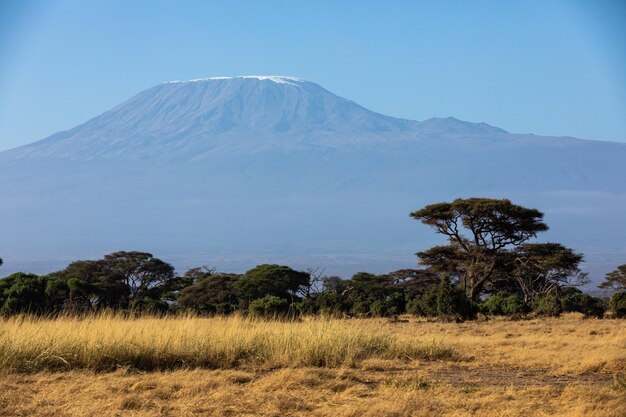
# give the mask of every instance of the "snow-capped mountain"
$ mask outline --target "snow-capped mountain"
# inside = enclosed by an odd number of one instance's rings
[[[272,76],[243,76],[167,82],[148,89],[86,123],[31,144],[0,153],[0,255],[7,261],[0,273],[18,269],[49,270],[78,257],[98,256],[112,249],[146,249],[182,268],[207,262],[221,269],[241,270],[264,261],[291,263],[295,266],[327,266],[329,272],[346,274],[361,270],[385,271],[415,264],[413,253],[436,241],[436,235],[408,218],[408,212],[431,202],[469,196],[510,197],[514,202],[542,209],[552,230],[545,236],[586,252],[590,270],[599,273],[626,259],[626,221],[622,214],[626,206],[626,144],[513,134],[484,123],[470,123],[451,118],[435,118],[420,122],[395,118],[372,112],[311,82],[292,77]]]

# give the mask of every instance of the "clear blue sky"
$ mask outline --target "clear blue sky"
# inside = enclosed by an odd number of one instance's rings
[[[163,81],[225,75],[292,75],[313,81],[336,93],[384,114],[418,120],[449,116],[496,125],[512,132],[570,136],[626,142],[626,1],[556,1],[269,1],[34,1],[0,0],[0,150],[25,144],[86,121],[148,87]]]

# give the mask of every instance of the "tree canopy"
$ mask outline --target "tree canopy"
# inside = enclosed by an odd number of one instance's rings
[[[548,230],[548,226],[542,221],[544,215],[540,211],[513,204],[507,199],[471,198],[467,199],[456,199],[451,203],[443,202],[429,205],[409,214],[414,218],[431,227],[448,238],[449,242],[448,246],[439,246],[418,253],[421,263],[439,272],[445,271],[457,277],[472,300],[477,300],[486,283],[491,279],[500,262],[499,254],[509,248],[518,246],[537,235],[537,233]]]

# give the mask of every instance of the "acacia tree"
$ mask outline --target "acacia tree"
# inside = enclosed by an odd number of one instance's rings
[[[505,253],[508,249],[516,247],[536,236],[537,233],[548,230],[548,226],[542,221],[544,215],[540,211],[513,204],[507,199],[472,198],[468,199],[457,199],[450,203],[446,202],[429,205],[409,215],[434,228],[439,233],[448,237],[449,244],[445,246],[438,246],[417,254],[422,264],[431,267],[434,271],[446,272],[456,275],[470,299],[477,301],[484,287],[494,275],[500,262],[500,254]]]
[[[158,302],[167,297],[168,292],[176,290],[179,279],[175,277],[173,267],[148,253],[140,252],[116,252],[105,256],[101,260],[78,261],[71,263],[66,269],[49,275],[48,279],[52,282],[48,291],[61,303],[65,304],[73,309],[80,308],[134,308],[143,307],[146,302]]]
[[[310,285],[310,275],[306,272],[296,271],[287,266],[278,265],[262,264],[246,272],[243,276],[239,278],[235,284],[239,294],[246,305],[253,300],[271,296],[275,296],[292,302],[300,300],[307,292]]]
[[[599,288],[606,289],[610,289],[614,291],[626,290],[626,263],[617,267],[617,269],[613,271],[606,274],[605,279],[599,286]]]
[[[176,279],[174,273],[174,268],[169,264],[157,258],[154,258],[152,254],[143,252],[130,252],[120,251],[105,256],[103,260],[99,261],[104,268],[105,273],[116,281],[123,283],[129,292],[128,296],[130,302],[136,301],[148,298],[156,300],[160,298],[162,294],[172,289]]]
[[[588,274],[581,271],[579,265],[583,259],[583,255],[558,243],[525,243],[513,250],[514,260],[513,275],[526,303],[535,301],[540,297],[548,294],[558,292],[563,286],[578,286],[588,283]]]

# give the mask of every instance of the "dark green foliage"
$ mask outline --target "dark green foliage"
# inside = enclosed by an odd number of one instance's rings
[[[381,316],[393,316],[401,314],[406,311],[406,297],[402,291],[393,292],[385,298],[383,303],[384,309],[384,314]]]
[[[350,309],[347,303],[346,297],[340,293],[332,292],[325,292],[318,294],[315,300],[317,308],[319,313],[324,315],[341,316],[343,312],[346,312]]]
[[[184,309],[188,309],[205,314],[221,314],[233,312],[239,304],[236,283],[241,276],[232,274],[209,274],[204,276],[195,283],[181,290],[177,299],[178,306]]]
[[[562,308],[559,296],[557,292],[553,291],[536,299],[531,306],[533,311],[538,315],[552,317],[556,317],[560,315],[562,311]]]
[[[107,308],[120,309],[160,311],[169,307],[164,301],[172,299],[168,295],[176,286],[178,282],[172,266],[144,252],[116,252],[96,261],[77,261],[72,263],[65,269],[43,277],[47,313],[75,313]]]
[[[350,309],[350,313],[357,316],[362,317],[369,317],[370,315],[371,302],[368,300],[358,300],[353,303],[351,308]]]
[[[385,302],[381,300],[375,300],[370,306],[370,314],[375,317],[384,317],[390,315],[388,312],[388,308]]]
[[[319,307],[317,301],[318,294],[314,297],[308,297],[299,302],[290,304],[290,316],[313,315],[319,313]]]
[[[346,292],[349,299],[355,304],[365,302],[372,303],[378,300],[382,300],[389,292],[389,280],[387,276],[374,274],[363,272],[359,272],[352,277],[346,284],[348,289]]]
[[[418,297],[431,287],[435,285],[438,279],[433,273],[421,270],[404,269],[383,275],[379,275],[363,272],[355,274],[351,279],[344,282],[345,289],[341,294],[346,296],[343,302],[349,306],[350,313],[361,316],[393,316],[405,313],[407,301]]]
[[[517,315],[527,313],[529,308],[518,295],[512,295],[496,294],[485,300],[480,306],[480,310],[483,314],[492,315]]]
[[[430,317],[435,317],[439,315],[438,301],[439,287],[435,287],[425,292],[419,297],[418,302],[418,307],[416,310],[419,315]]]
[[[335,276],[328,277],[322,277],[322,292],[327,293],[342,294],[347,288],[347,282],[339,277]]]
[[[20,273],[16,273],[0,280],[0,314],[7,315],[22,313],[41,314],[47,310],[46,283],[46,279],[33,274]]]
[[[614,313],[618,317],[626,317],[626,290],[615,292],[610,299],[609,303],[609,307]]]
[[[595,317],[599,318],[603,317],[605,310],[602,300],[591,296],[573,287],[566,287],[561,290],[561,308],[563,312],[578,312],[582,313],[587,317]]]
[[[392,292],[391,297],[395,297],[400,294],[404,294],[404,300],[396,300],[392,301],[397,310],[401,312],[406,311],[406,301],[415,299],[420,296],[429,289],[440,284],[440,277],[434,272],[422,269],[401,269],[387,274],[390,289]]]
[[[464,290],[456,285],[452,284],[446,276],[442,276],[439,285],[431,288],[426,291],[419,297],[410,301],[407,305],[407,311],[412,314],[430,317],[437,317],[445,319],[470,319],[476,316],[477,310],[476,305],[469,299],[468,299]]]
[[[421,304],[421,300],[419,298],[415,298],[411,300],[406,304],[406,312],[409,314],[418,316],[422,315],[426,315],[422,312]]]
[[[477,309],[476,305],[469,299],[468,299],[464,290],[456,285],[452,285],[447,278],[444,277],[438,289],[437,298],[437,309],[439,317],[448,318],[470,319],[476,316]]]
[[[129,310],[134,313],[162,314],[166,313],[169,309],[169,304],[166,302],[161,300],[157,300],[147,297],[142,298],[144,299],[134,299],[129,305]]]
[[[237,280],[236,285],[239,295],[244,301],[249,302],[256,299],[272,296],[289,300],[292,302],[297,301],[310,285],[310,277],[309,273],[296,271],[287,266],[263,264],[256,267],[248,271],[241,278]]]
[[[289,312],[289,303],[287,300],[274,296],[266,297],[254,300],[249,304],[248,311],[251,315],[259,317],[276,318],[284,317]]]
[[[161,299],[164,293],[170,291],[175,284],[176,279],[174,273],[174,268],[169,264],[153,257],[152,254],[141,252],[126,252],[122,251],[113,253],[105,256],[103,260],[99,261],[102,269],[100,273],[113,280],[124,284],[125,288],[128,292],[128,302],[130,303],[136,300],[142,300],[146,298],[157,300]]]

